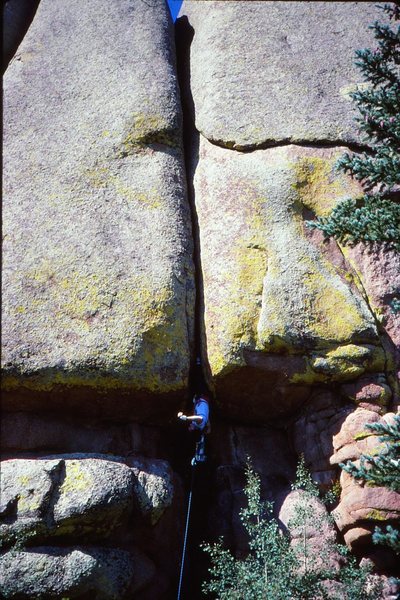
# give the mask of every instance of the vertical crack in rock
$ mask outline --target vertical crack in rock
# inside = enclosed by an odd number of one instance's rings
[[[199,157],[199,136],[194,123],[194,105],[190,85],[190,50],[194,32],[186,17],[177,20],[175,26],[175,39],[177,55],[177,66],[183,117],[183,141],[188,199],[191,213],[193,244],[193,260],[195,272],[195,285],[194,348],[189,383],[189,394],[204,391],[210,383],[210,370],[207,355],[207,347],[204,323],[204,297],[199,226],[195,198],[195,192],[193,180]],[[201,598],[201,584],[207,576],[207,566],[205,554],[199,546],[205,541],[207,524],[212,503],[211,498],[213,491],[212,479],[213,475],[212,459],[208,456],[207,463],[189,469],[194,469],[193,490],[190,520],[189,540],[186,553],[185,569],[182,587],[184,597]],[[189,454],[185,455],[188,467],[194,450],[194,440],[192,437]],[[196,364],[197,357],[201,357],[201,367]],[[187,479],[187,493],[191,481]]]
[[[198,161],[199,151],[199,134],[195,127],[194,120],[194,104],[190,87],[190,49],[194,31],[186,17],[182,17],[176,21],[175,30],[175,38],[177,57],[177,67],[183,115],[183,140],[188,199],[190,207],[192,222],[193,248],[193,260],[195,268],[195,289],[196,287],[194,330],[194,358],[201,357],[204,368],[208,376],[210,372],[207,359],[207,351],[204,324],[204,300],[199,227],[195,199],[195,193],[193,179]],[[190,388],[194,388],[199,383],[195,378],[193,365]]]
[[[65,460],[61,459],[58,464],[50,469],[49,474],[51,481],[51,486],[45,507],[44,513],[42,516],[49,530],[57,527],[54,515],[54,509],[60,497],[60,490],[66,476],[66,471]]]

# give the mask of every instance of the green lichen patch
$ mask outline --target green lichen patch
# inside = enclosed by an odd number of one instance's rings
[[[171,148],[180,148],[181,144],[181,140],[179,130],[167,123],[164,117],[160,115],[150,114],[137,112],[132,115],[131,123],[127,128],[127,132],[124,136],[118,151],[118,156],[121,158],[134,154],[144,148],[151,145],[157,144]]]
[[[338,202],[339,199],[351,194],[359,193],[359,186],[348,178],[337,173],[336,166],[336,162],[340,154],[340,151],[335,151],[328,157],[306,156],[295,162],[293,165],[295,177],[295,182],[291,185],[296,191],[302,204],[318,216],[326,216]]]

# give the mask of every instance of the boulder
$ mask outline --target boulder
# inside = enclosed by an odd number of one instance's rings
[[[314,571],[325,569],[339,570],[341,561],[340,556],[335,546],[336,540],[336,533],[325,506],[318,498],[303,490],[294,490],[289,493],[284,500],[279,512],[279,519],[291,535],[291,544],[295,550],[298,550],[303,560],[299,562],[303,565],[307,562],[307,568]]]
[[[366,377],[362,377],[354,382],[343,384],[341,388],[342,393],[355,403],[361,408],[374,411],[380,414],[384,413],[387,406],[392,398],[392,391],[389,385],[385,373],[374,375],[370,375]]]
[[[374,37],[368,26],[383,15],[372,2],[218,2],[195,2],[188,0],[183,3],[179,16],[187,19],[194,32],[191,48],[191,85],[196,117],[196,128],[209,140],[229,148],[249,149],[279,142],[305,143],[310,142],[358,142],[357,128],[353,120],[355,111],[348,93],[364,82],[354,64],[354,49],[371,46]]]
[[[342,424],[340,430],[332,438],[333,452],[330,460],[331,464],[338,464],[344,461],[358,459],[363,454],[376,450],[379,445],[377,438],[373,433],[366,428],[366,424],[380,422],[379,414],[359,407],[347,415]]]
[[[184,163],[181,145],[181,110],[176,76],[172,25],[167,4],[123,1],[114,4],[104,0],[95,0],[83,11],[80,1],[42,0],[30,28],[4,77],[4,160],[3,253],[3,356],[5,408],[70,410],[120,416],[127,413],[141,419],[163,419],[176,406],[187,385],[193,326],[194,294],[190,212],[186,197]]]
[[[107,537],[122,523],[126,522],[127,518],[132,510],[134,490],[134,477],[129,467],[119,462],[115,462],[104,457],[87,457],[83,455],[65,460],[65,475],[62,479],[53,513],[57,535],[74,535],[78,531],[81,536],[87,531],[93,535]]]
[[[218,399],[227,415],[252,423],[287,415],[297,410],[310,394],[310,386],[314,384],[351,381],[367,372],[382,372],[385,364],[385,354],[380,342],[374,317],[360,292],[352,284],[352,274],[335,265],[307,235],[304,221],[307,210],[322,214],[338,201],[357,192],[358,184],[335,172],[335,162],[344,149],[308,148],[291,145],[246,153],[240,153],[215,146],[200,136],[199,160],[194,177],[195,199],[199,225],[204,296],[204,336],[207,346],[207,356]]]
[[[66,457],[31,459],[11,459],[2,462],[2,475],[1,482],[3,523],[0,527],[0,533],[5,543],[16,543],[20,540],[66,536],[70,539],[82,537],[95,539],[109,537],[119,525],[126,521],[133,508],[134,484],[134,475],[128,466],[101,456],[80,455],[76,457],[72,456]]]
[[[0,543],[5,553],[2,567],[7,570],[12,557],[15,562],[11,573],[25,580],[13,585],[11,574],[6,583],[6,598],[40,597],[54,598],[58,589],[62,591],[62,597],[78,597],[91,591],[98,598],[123,598],[125,593],[122,589],[129,585],[131,591],[145,584],[147,597],[166,597],[171,591],[171,584],[178,570],[182,536],[181,525],[184,514],[185,497],[180,480],[166,461],[136,456],[125,458],[110,455],[88,454],[72,454],[53,457],[24,458],[4,460],[1,465]],[[108,578],[112,572],[118,580],[126,561],[130,561],[128,571],[122,578],[120,591],[108,592]],[[41,573],[33,589],[41,589],[41,593],[26,596],[31,585],[31,576],[26,573],[37,568]],[[81,548],[87,544],[107,544],[107,550],[95,547]],[[82,567],[67,576],[81,558]],[[59,575],[59,581],[51,575],[52,570]],[[96,578],[104,582],[94,584]],[[64,549],[54,547],[61,544]]]
[[[379,436],[366,426],[374,423],[393,424],[394,413],[387,413],[380,417],[377,412],[358,407],[356,410],[349,412],[342,423],[339,431],[332,438],[333,453],[330,459],[330,464],[335,465],[348,460],[358,460],[362,454],[374,455],[384,449],[385,443],[379,441]]]
[[[0,493],[0,537],[3,545],[24,541],[28,537],[42,536],[48,529],[46,517],[52,512],[54,500],[56,496],[64,465],[62,459],[52,459],[43,461],[34,459],[20,460],[5,460],[1,464]]]
[[[379,570],[390,572],[396,561],[393,553],[388,549],[377,547],[372,544],[372,534],[376,526],[381,527],[389,523],[400,523],[400,494],[385,487],[375,486],[370,485],[361,480],[357,480],[342,469],[340,477],[341,492],[339,504],[332,513],[337,525],[350,549],[362,555],[368,555]],[[333,453],[330,459],[332,466],[350,460],[359,467],[361,455],[374,456],[384,448],[385,443],[379,441],[379,436],[365,426],[371,423],[392,423],[394,413],[387,413],[380,417],[378,413],[359,407],[346,417],[338,433],[333,436]]]
[[[130,552],[120,549],[93,547],[80,547],[73,549],[50,547],[36,547],[28,550],[7,552],[0,557],[0,569],[2,584],[2,596],[5,600],[41,598],[45,599],[56,598],[79,598],[88,593],[93,598],[104,600],[120,600],[137,591],[152,579],[154,572],[154,565],[138,551]]]
[[[362,537],[364,544],[371,541],[370,535],[367,540],[367,532],[371,527],[384,525],[388,521],[400,521],[400,495],[399,493],[384,487],[374,487],[361,484],[344,471],[342,471],[340,480],[342,489],[341,497],[339,504],[333,513],[334,518],[339,530],[343,532],[353,547],[359,545],[359,538]]]
[[[168,507],[172,505],[174,494],[174,490],[173,473],[169,463],[163,460],[152,459],[128,458],[127,463],[130,467],[134,475],[134,490],[139,508],[142,515],[150,521],[151,525],[155,525]]]

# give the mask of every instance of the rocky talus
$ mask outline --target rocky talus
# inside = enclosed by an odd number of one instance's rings
[[[274,503],[276,515],[291,534],[293,547],[302,541],[290,523],[303,494],[291,488],[300,454],[322,490],[340,490],[332,524],[327,522],[327,509],[316,499],[312,508],[316,522],[306,535],[318,570],[323,556],[335,571],[343,560],[334,552],[326,553],[327,543],[342,539],[358,557],[369,558],[383,577],[398,570],[394,553],[371,544],[374,526],[400,521],[400,496],[386,489],[358,484],[338,464],[381,449],[380,441],[365,428],[368,423],[391,422],[399,406],[400,313],[394,314],[390,303],[400,292],[400,254],[370,245],[343,246],[308,227],[306,222],[328,214],[341,200],[361,194],[360,184],[335,169],[342,152],[363,150],[349,93],[363,82],[354,64],[354,50],[375,44],[369,25],[382,15],[373,2],[310,2],[184,1],[174,29],[165,0],[69,1],[41,0],[33,17],[33,4],[5,2],[10,25],[6,53],[10,62],[4,77],[3,302],[2,319],[3,418],[1,422],[0,595],[6,599],[161,600],[176,598],[194,439],[176,419],[177,410],[191,410],[191,394],[197,385],[195,359],[200,348],[204,376],[212,398],[212,428],[207,440],[208,460],[195,484],[185,590],[195,600],[205,573],[197,543],[223,537],[238,557],[246,555],[248,541],[238,514],[244,502],[244,466],[249,456],[261,478],[262,497]],[[386,584],[381,599],[394,600],[397,592]]]

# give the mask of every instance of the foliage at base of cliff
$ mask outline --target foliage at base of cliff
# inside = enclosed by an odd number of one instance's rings
[[[203,584],[203,592],[221,600],[285,600],[289,598],[296,600],[311,600],[317,598],[329,600],[370,600],[380,598],[380,586],[371,580],[367,569],[358,567],[354,559],[348,555],[348,549],[336,543],[329,536],[317,562],[310,547],[309,534],[310,530],[325,526],[329,519],[327,515],[323,517],[316,516],[314,504],[318,497],[317,488],[304,468],[304,464],[300,463],[294,488],[302,491],[296,506],[293,519],[289,523],[289,530],[297,532],[298,542],[293,544],[292,536],[281,529],[277,519],[273,517],[273,503],[261,501],[260,478],[248,464],[246,471],[247,483],[244,490],[248,506],[240,512],[241,520],[249,537],[249,551],[245,560],[236,559],[230,551],[224,547],[222,540],[214,545],[205,544],[204,549],[211,559],[210,580]],[[330,559],[333,552],[339,559],[334,565]]]

